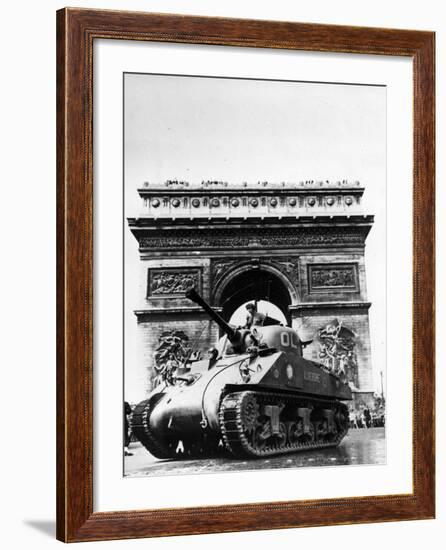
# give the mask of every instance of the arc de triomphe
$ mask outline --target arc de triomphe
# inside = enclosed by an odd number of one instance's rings
[[[303,340],[313,340],[304,352],[307,358],[347,371],[357,404],[370,403],[373,393],[369,322],[364,254],[367,236],[373,224],[373,216],[362,213],[363,188],[359,182],[306,181],[293,184],[274,184],[265,182],[236,184],[214,181],[192,184],[176,181],[168,181],[162,184],[145,183],[138,191],[141,202],[140,216],[128,219],[129,228],[137,240],[139,249],[139,278],[138,301],[133,307],[136,317],[138,340],[137,364],[128,367],[138,371],[143,382],[142,397],[150,390],[153,373],[153,356],[161,335],[176,330],[182,331],[204,351],[214,346],[218,338],[218,328],[197,306],[183,297],[185,289],[192,285],[228,320],[238,307],[250,300],[265,298],[278,307]]]

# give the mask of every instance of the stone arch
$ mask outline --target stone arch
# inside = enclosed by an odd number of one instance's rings
[[[222,277],[215,288],[213,301],[216,306],[222,308],[223,317],[229,320],[230,315],[241,305],[250,300],[267,298],[263,295],[268,287],[269,301],[281,309],[289,323],[291,321],[289,306],[297,304],[299,300],[297,291],[289,278],[279,269],[269,262],[247,261],[238,264]]]

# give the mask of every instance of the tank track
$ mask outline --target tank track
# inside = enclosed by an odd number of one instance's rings
[[[132,431],[135,436],[152,455],[160,459],[177,459],[175,460],[211,457],[220,455],[221,451],[218,446],[218,438],[214,438],[209,441],[210,433],[205,435],[198,441],[190,441],[186,440],[182,441],[183,445],[183,449],[180,453],[177,450],[179,439],[177,438],[167,442],[162,441],[155,435],[151,429],[149,420],[153,407],[156,403],[152,402],[153,398],[139,403],[135,408],[133,412],[131,421]]]
[[[135,408],[132,415],[131,424],[133,433],[149,452],[157,458],[162,459],[170,458],[175,455],[170,446],[165,444],[155,437],[150,428],[149,419],[151,411],[151,403],[152,399],[148,399],[138,404]]]
[[[278,392],[243,391],[227,394],[222,401],[219,414],[219,421],[224,443],[227,448],[236,458],[263,458],[287,453],[332,447],[339,444],[348,431],[348,408],[344,404],[337,401],[326,399],[292,396]],[[268,422],[260,413],[261,409],[268,405],[279,406],[282,411],[296,410],[296,407],[311,407],[316,414],[324,409],[328,409],[338,415],[337,430],[328,440],[320,439],[315,435],[317,430],[314,421],[311,422],[313,433],[308,436],[308,440],[295,441],[291,442],[287,429],[290,423],[298,420],[290,417],[284,420],[279,417],[280,427],[280,433],[265,440],[260,444],[261,438],[255,435],[257,430],[262,430],[262,417],[264,427]],[[345,426],[340,425],[339,415],[345,419]]]

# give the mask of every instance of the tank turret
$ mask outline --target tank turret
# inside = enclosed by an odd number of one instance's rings
[[[155,387],[147,399],[136,406],[132,422],[133,432],[151,454],[159,458],[173,458],[205,456],[224,450],[238,458],[254,458],[339,445],[348,431],[348,409],[343,401],[351,399],[351,390],[342,378],[328,371],[321,365],[303,357],[304,344],[293,328],[275,324],[239,329],[227,323],[193,288],[186,292],[186,297],[198,304],[225,333],[210,360],[199,360],[186,362],[173,371]]]

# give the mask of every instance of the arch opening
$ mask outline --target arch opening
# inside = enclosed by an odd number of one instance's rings
[[[222,315],[225,320],[229,322],[234,313],[242,306],[249,302],[265,302],[277,307],[283,315],[287,325],[290,325],[290,316],[289,307],[291,303],[291,297],[287,288],[278,276],[266,270],[259,268],[250,268],[240,273],[233,277],[227,282],[220,295],[217,305],[222,308]],[[266,303],[264,307],[268,307]]]
[[[259,300],[257,303],[257,311],[271,318],[275,319],[281,323],[287,325],[287,320],[281,309],[276,306],[271,302],[264,300]],[[248,311],[246,308],[246,306],[253,301],[247,301],[238,308],[231,316],[229,320],[230,324],[238,326],[243,326],[246,324]]]

